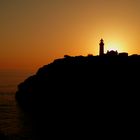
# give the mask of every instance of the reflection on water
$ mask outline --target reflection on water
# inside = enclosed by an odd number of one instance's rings
[[[21,139],[30,140],[32,139],[31,136],[32,133],[30,132],[32,131],[31,126],[31,121],[28,115],[27,117],[20,109],[16,103],[14,96],[15,96],[14,94],[10,93],[0,93],[0,133],[6,135],[7,139],[14,139],[12,140]]]

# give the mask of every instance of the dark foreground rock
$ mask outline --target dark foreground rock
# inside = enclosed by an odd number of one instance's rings
[[[66,56],[65,58],[56,60],[52,63],[41,68],[40,68],[36,74],[28,78],[22,83],[18,86],[18,90],[16,94],[16,98],[18,103],[22,109],[33,114],[34,127],[38,132],[39,136],[46,135],[46,137],[50,136],[55,137],[53,136],[60,137],[68,138],[76,136],[75,138],[82,137],[86,138],[95,132],[96,134],[104,131],[108,129],[109,133],[115,133],[116,131],[112,132],[111,128],[115,127],[120,129],[123,127],[128,127],[131,125],[130,116],[134,115],[136,119],[137,118],[139,99],[140,83],[139,85],[140,75],[140,57],[138,56],[96,56],[92,56],[84,57],[80,56],[76,57],[72,57]],[[47,129],[40,129],[44,127]]]

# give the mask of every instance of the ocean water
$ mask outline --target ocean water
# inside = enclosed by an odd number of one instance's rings
[[[23,70],[25,71],[21,70],[1,70],[0,68],[0,93],[2,92],[6,93],[4,92],[16,92],[17,89],[17,85],[22,82],[28,77],[32,75],[33,75],[33,71],[29,71],[25,70],[27,71]]]
[[[15,93],[17,89],[17,85],[31,75],[29,72],[10,71],[3,70],[5,71],[0,70],[0,140],[2,140],[2,134],[8,140],[32,140],[32,129],[31,118],[21,110],[17,103],[15,99]]]
[[[11,139],[16,140],[16,139],[23,140],[21,139],[29,140],[27,139],[31,140],[32,138],[31,133],[32,135],[32,127],[30,117],[25,115],[24,113],[18,106],[18,105],[15,100],[15,96],[14,93],[0,93],[0,133],[4,135],[7,139]]]

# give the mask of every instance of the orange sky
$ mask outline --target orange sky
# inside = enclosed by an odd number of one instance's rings
[[[66,54],[71,55],[85,55],[89,54],[98,55],[98,46],[100,38],[104,38],[105,42],[105,51],[108,49],[116,49],[120,52],[125,51],[131,54],[135,53],[140,54],[140,48],[139,44],[140,40],[140,0],[1,0],[0,3],[0,69],[8,69],[37,70],[39,67],[52,61],[56,58],[62,57]]]

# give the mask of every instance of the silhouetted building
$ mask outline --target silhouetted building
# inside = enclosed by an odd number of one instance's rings
[[[93,57],[93,54],[88,54],[88,57]]]
[[[100,48],[99,49],[99,53],[100,57],[102,55],[104,55],[104,41],[105,40],[101,39],[99,44]]]
[[[117,56],[118,54],[118,52],[113,50],[109,51],[108,50],[106,55],[111,56]]]
[[[119,56],[126,57],[128,56],[128,53],[124,52],[120,53],[119,52]]]

